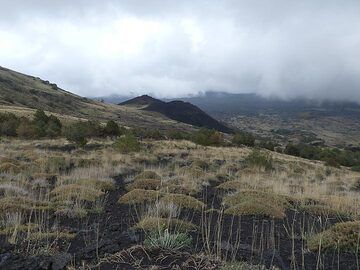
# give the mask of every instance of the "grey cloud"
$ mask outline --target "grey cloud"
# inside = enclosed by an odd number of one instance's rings
[[[264,0],[230,1],[97,1],[93,0],[63,1],[39,1],[0,1],[0,65],[38,76],[56,82],[62,87],[82,95],[93,96],[115,93],[125,95],[130,92],[137,94],[152,93],[161,97],[166,96],[175,97],[211,90],[234,92],[254,92],[267,96],[279,96],[285,98],[304,96],[310,98],[360,100],[360,1],[311,1],[268,1]]]

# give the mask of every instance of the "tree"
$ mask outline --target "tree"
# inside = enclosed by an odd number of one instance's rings
[[[108,121],[104,129],[104,135],[114,137],[121,135],[121,131],[119,126],[115,121],[111,120],[109,121]]]

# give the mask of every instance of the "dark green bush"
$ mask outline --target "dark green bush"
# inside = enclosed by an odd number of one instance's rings
[[[189,133],[182,131],[173,129],[166,132],[165,135],[168,139],[175,140],[185,140],[190,138],[190,137]]]
[[[259,143],[259,147],[267,149],[271,151],[275,151],[275,147],[279,146],[278,145],[270,141],[262,141]]]
[[[232,143],[237,146],[239,146],[243,145],[253,147],[255,144],[255,138],[252,134],[245,132],[241,132],[235,134],[232,140]]]
[[[20,123],[20,118],[15,115],[16,114],[8,113],[1,113],[0,116],[0,135],[5,136],[16,136],[17,134],[17,132],[16,131]]]
[[[107,136],[116,137],[122,135],[123,131],[121,130],[119,126],[115,121],[111,120],[110,121],[109,120],[104,128],[104,135]]]
[[[136,152],[140,151],[140,144],[136,137],[130,134],[129,134],[118,138],[115,142],[114,146],[116,150],[117,150],[122,153]]]
[[[164,132],[157,129],[140,128],[136,128],[131,130],[131,133],[135,136],[142,139],[148,139],[159,140],[166,139],[165,133]]]
[[[56,117],[52,115],[51,114],[48,118],[48,119],[46,127],[46,136],[52,138],[58,137],[61,135],[62,129],[62,125],[59,119]]]
[[[47,136],[46,131],[49,118],[48,117],[43,110],[39,109],[35,112],[34,116],[33,123],[35,127],[36,133],[36,137],[39,138]]]
[[[81,122],[77,122],[67,126],[64,130],[64,135],[68,141],[75,143],[77,146],[82,147],[86,145],[87,143],[88,131],[87,127],[89,126],[85,123]]]
[[[297,146],[292,144],[288,144],[285,149],[284,152],[286,154],[296,156],[300,156],[300,150]]]
[[[220,146],[222,143],[223,145],[223,137],[221,133],[215,130],[212,130],[203,128],[194,134],[194,136],[193,141],[197,144],[205,146]]]

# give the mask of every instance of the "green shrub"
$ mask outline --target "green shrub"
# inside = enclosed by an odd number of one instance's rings
[[[173,129],[166,132],[165,135],[168,139],[173,140],[186,140],[190,138],[190,137],[189,133],[182,131]]]
[[[43,110],[39,109],[35,112],[34,116],[33,123],[35,127],[36,132],[36,136],[39,138],[47,136],[46,135],[46,131],[49,118],[48,117]]]
[[[265,168],[263,169],[268,170],[272,170],[273,168],[273,163],[271,155],[270,155],[267,153],[263,153],[259,150],[258,149],[254,149],[246,158],[245,160],[246,162],[249,166]]]
[[[132,135],[125,135],[123,136],[118,138],[115,142],[114,146],[116,150],[122,153],[125,153],[136,152],[140,151],[140,144],[136,137],[135,137]]]
[[[253,147],[255,144],[255,138],[252,134],[245,132],[240,132],[236,134],[235,134],[232,140],[232,143],[237,146],[239,146],[243,145]]]
[[[61,135],[62,129],[62,125],[60,121],[56,116],[52,115],[51,114],[48,118],[47,124],[46,127],[46,136],[52,138],[58,137]]]
[[[104,135],[107,136],[116,137],[121,135],[123,131],[121,130],[119,126],[115,121],[111,120],[109,121],[108,121],[104,129]]]
[[[192,240],[191,236],[185,233],[170,233],[167,229],[164,231],[157,231],[153,232],[147,236],[144,242],[144,245],[149,248],[154,249],[165,249],[175,251],[183,250],[184,249],[190,247]]]
[[[292,144],[288,144],[285,149],[284,152],[286,154],[296,156],[300,156],[300,149],[296,146]]]
[[[17,132],[16,131],[20,123],[20,119],[14,114],[10,113],[0,113],[0,135],[5,136],[16,136],[17,134]]]
[[[267,149],[271,151],[275,151],[275,147],[279,146],[278,145],[270,141],[261,141],[259,145],[259,147]]]
[[[75,143],[76,145],[80,147],[84,147],[87,143],[87,130],[85,125],[81,122],[76,122],[78,123],[71,124],[70,126],[66,127],[64,131],[64,135],[68,141]]]
[[[203,128],[196,132],[194,136],[193,141],[197,144],[205,146],[220,146],[223,142],[223,137],[221,133],[215,130],[205,129],[207,128]]]

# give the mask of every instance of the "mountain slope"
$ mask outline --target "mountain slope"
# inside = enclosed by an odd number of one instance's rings
[[[231,133],[232,131],[230,128],[222,124],[207,114],[196,106],[188,102],[178,101],[165,102],[151,97],[147,95],[143,95],[124,102],[119,104],[123,106],[134,106],[147,111],[157,112],[162,114],[171,119],[188,124],[200,127],[204,127],[214,129],[227,133]]]
[[[54,113],[63,119],[86,119],[102,121],[114,120],[125,126],[131,126],[154,127],[162,130],[171,129],[193,130],[191,126],[176,122],[158,113],[149,111],[139,110],[136,108],[124,107],[84,98],[59,88],[57,85],[36,77],[26,75],[6,68],[0,67],[0,112],[12,112],[19,115],[28,116],[32,115],[34,111],[39,108],[49,112]]]

